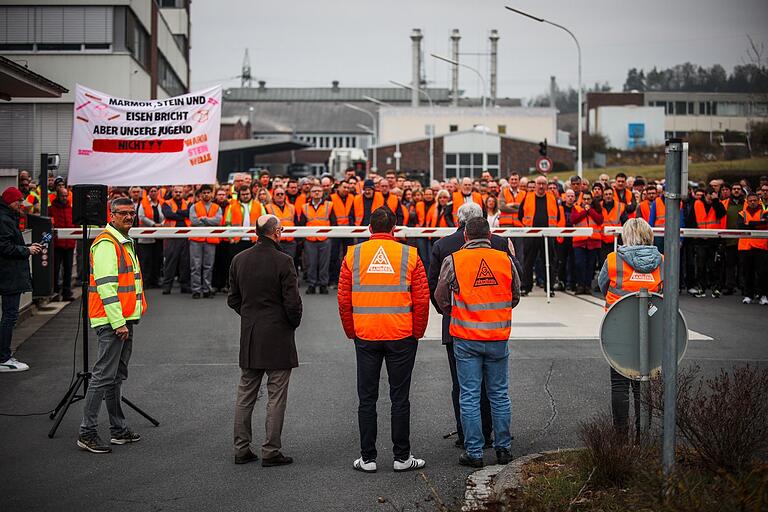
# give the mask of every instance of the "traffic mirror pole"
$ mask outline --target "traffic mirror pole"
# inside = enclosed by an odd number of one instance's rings
[[[647,401],[648,395],[650,367],[649,340],[649,317],[652,313],[649,312],[649,303],[650,295],[647,288],[641,288],[638,293],[639,302],[638,313],[639,328],[638,332],[639,344],[640,391],[640,432],[645,435],[648,430],[648,405]]]
[[[662,459],[664,476],[668,480],[674,469],[675,455],[676,404],[678,363],[677,354],[678,326],[677,318],[679,302],[680,208],[682,195],[681,184],[683,171],[684,145],[681,139],[669,139],[666,144],[665,185],[664,275],[663,328],[664,347],[662,357],[662,368],[664,388],[663,407],[663,443]]]

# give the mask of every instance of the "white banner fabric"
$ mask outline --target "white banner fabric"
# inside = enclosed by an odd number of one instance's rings
[[[210,184],[216,182],[221,110],[221,86],[166,99],[144,100],[131,100],[113,97],[78,84],[76,86],[68,184],[103,184],[108,186]]]

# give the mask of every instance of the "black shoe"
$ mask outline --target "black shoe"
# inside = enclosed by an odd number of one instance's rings
[[[512,456],[509,449],[501,448],[496,450],[497,464],[502,465],[506,465],[512,460]]]
[[[329,294],[329,292],[328,287],[324,286],[320,286],[319,291],[320,294],[324,294],[325,295]]]
[[[66,302],[71,302],[75,300],[75,297],[71,295],[64,297],[62,300]]]
[[[235,464],[244,464],[259,460],[258,456],[249,449],[248,454],[241,456],[235,456],[234,460]]]
[[[141,440],[140,434],[133,432],[127,428],[124,432],[118,435],[112,435],[110,441],[111,444],[118,445],[133,443],[137,442]]]
[[[207,298],[211,298],[215,297],[216,293],[217,292],[211,291],[210,291],[206,297]]]
[[[550,291],[549,293],[549,297],[553,297],[555,296],[555,292],[554,291]]]
[[[192,299],[199,299],[201,298],[201,294],[196,292],[192,294]]]
[[[493,446],[493,440],[491,439],[486,439],[483,447],[485,449],[492,448]]]
[[[77,443],[77,446],[82,449],[97,454],[110,453],[112,450],[110,446],[102,441],[97,434],[89,436],[79,436]]]
[[[530,292],[530,290],[522,290],[521,292],[521,296],[524,297],[528,296]]]
[[[182,288],[180,292],[182,294],[188,294],[192,293],[191,289],[186,288]]]
[[[202,295],[203,298],[211,298],[212,294],[211,292],[204,292]]]
[[[306,291],[305,293],[308,295],[312,295],[316,293],[316,290],[314,286],[309,286]]]
[[[464,443],[463,439],[458,439],[454,442],[454,446],[463,450],[464,448]]]
[[[162,292],[163,295],[167,295],[171,294],[171,290],[169,289],[164,289]]]
[[[563,283],[560,281],[558,281],[558,282],[554,284],[553,289],[555,291],[563,291],[565,287]]]
[[[290,457],[287,457],[280,453],[274,457],[262,459],[262,467],[268,467],[279,466],[291,464],[294,460]]]
[[[482,468],[484,465],[482,457],[476,459],[469,456],[466,451],[460,455],[459,460],[459,464],[465,466],[476,468]]]

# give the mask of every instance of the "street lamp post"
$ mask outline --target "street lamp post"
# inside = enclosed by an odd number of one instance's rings
[[[429,185],[431,185],[434,179],[434,123],[432,122],[429,126]],[[430,108],[432,121],[434,121],[434,107],[433,102],[429,94],[423,88],[415,88],[410,85],[396,81],[390,80],[391,84],[410,90],[415,90],[420,93],[421,93],[427,98]]]
[[[452,59],[437,55],[432,53],[431,56],[435,58],[456,66],[459,66],[467,69],[475,73],[481,81],[482,85],[482,108],[483,130],[484,137],[483,148],[482,172],[487,170],[487,140],[488,132],[487,125],[486,94],[486,90],[487,88],[486,81],[482,75],[477,69]]]
[[[361,112],[367,115],[371,118],[372,122],[373,132],[374,146],[372,150],[373,156],[373,168],[377,168],[377,150],[376,146],[378,145],[377,124],[376,117],[372,113],[367,110],[357,106],[347,103],[342,104],[348,108],[357,111]]]
[[[578,153],[577,162],[577,172],[579,177],[583,176],[582,142],[582,56],[580,44],[575,35],[567,28],[561,25],[545,19],[534,16],[517,9],[505,5],[505,9],[526,17],[535,21],[545,23],[554,26],[568,33],[575,43],[577,48],[578,72],[578,111],[577,128],[578,132],[577,137],[577,149]]]

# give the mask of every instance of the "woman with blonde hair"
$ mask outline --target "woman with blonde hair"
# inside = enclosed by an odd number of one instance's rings
[[[606,311],[613,304],[624,296],[644,288],[651,292],[661,293],[663,284],[662,269],[663,257],[653,242],[654,236],[651,226],[643,219],[639,217],[630,219],[622,226],[622,237],[624,245],[618,247],[617,251],[608,254],[598,277],[598,284],[606,299]],[[614,427],[623,432],[628,431],[629,405],[629,390],[631,385],[634,398],[636,432],[639,432],[640,409],[639,404],[639,382],[630,380],[611,368],[611,402]]]

